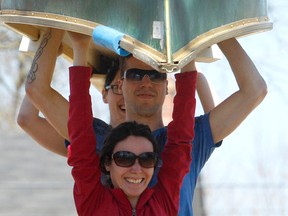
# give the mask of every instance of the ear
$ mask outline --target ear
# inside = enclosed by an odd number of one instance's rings
[[[121,93],[122,94],[123,94],[123,90],[122,89],[123,85],[123,81],[124,80],[120,79],[116,82],[118,82],[118,86],[119,90]]]
[[[109,92],[104,89],[102,89],[102,99],[104,103],[108,104],[107,95],[108,93]]]
[[[110,164],[109,166],[106,162],[105,165],[104,165],[107,172],[110,172]]]

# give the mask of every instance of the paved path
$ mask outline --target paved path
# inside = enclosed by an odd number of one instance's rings
[[[67,165],[66,158],[51,153],[38,145],[24,134],[12,135],[14,136],[0,134],[0,216],[76,216],[73,200],[73,181],[70,172],[71,168]]]

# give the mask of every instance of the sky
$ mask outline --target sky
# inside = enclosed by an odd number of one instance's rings
[[[206,192],[207,194],[205,203],[208,208],[209,215],[288,215],[288,170],[286,156],[288,149],[288,129],[287,125],[288,117],[288,76],[287,72],[288,64],[288,28],[287,24],[288,20],[287,10],[288,6],[288,1],[284,0],[269,1],[268,15],[273,24],[273,30],[271,31],[247,36],[239,39],[242,46],[253,61],[266,82],[268,87],[268,93],[265,99],[241,125],[224,141],[222,146],[214,152],[212,156],[203,170],[202,174],[203,186],[207,188]],[[205,74],[220,101],[237,89],[237,86],[233,77],[229,71],[229,66],[223,57],[222,59],[215,63],[198,65],[198,69]]]

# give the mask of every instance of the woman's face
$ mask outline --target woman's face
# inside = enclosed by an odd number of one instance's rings
[[[129,199],[139,197],[142,193],[147,187],[151,179],[154,172],[154,168],[147,168],[141,167],[139,163],[137,158],[135,164],[130,167],[121,167],[115,164],[113,159],[110,166],[106,166],[107,171],[110,171],[110,175],[112,183],[115,188],[121,188],[128,198]],[[120,151],[128,151],[133,153],[138,156],[142,153],[147,152],[153,152],[153,147],[151,142],[147,139],[143,137],[135,136],[129,136],[117,144],[114,149],[113,153]]]
[[[110,90],[103,90],[102,93],[104,103],[107,103],[109,107],[110,119],[110,125],[113,127],[115,127],[121,123],[125,121],[126,113],[125,106],[124,102],[123,95],[121,95],[113,93],[112,89],[108,89]],[[118,85],[118,81],[120,78],[120,72],[117,72],[117,73],[114,79],[111,83],[110,85]]]

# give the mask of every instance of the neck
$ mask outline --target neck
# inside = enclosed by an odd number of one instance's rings
[[[148,125],[151,130],[152,131],[156,130],[160,128],[164,127],[164,122],[163,124],[162,116],[160,115],[146,116],[134,115],[132,114],[128,115],[127,113],[126,120],[127,121],[138,121],[136,122]]]
[[[139,197],[140,196],[136,197],[127,197],[133,209],[135,209],[137,205]]]

